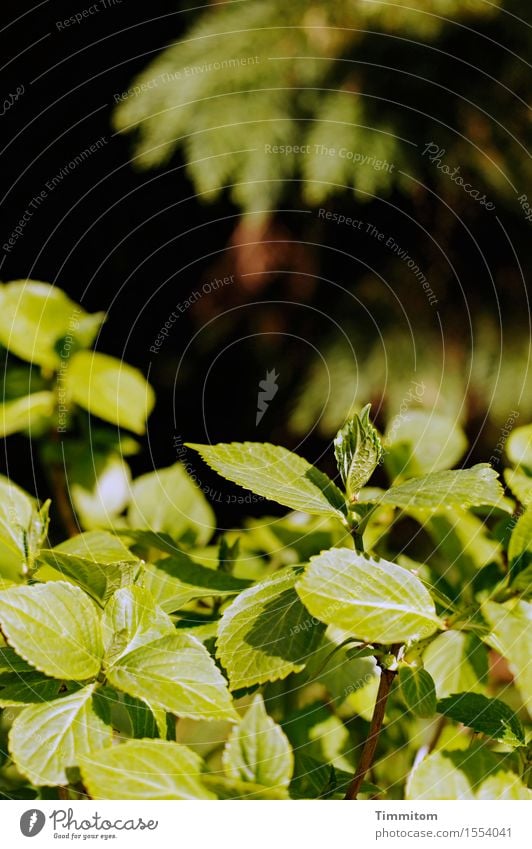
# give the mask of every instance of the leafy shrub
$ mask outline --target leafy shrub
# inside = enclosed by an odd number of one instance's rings
[[[4,434],[22,428],[39,441],[51,435],[73,461],[66,465],[73,503],[86,530],[77,533],[73,515],[65,522],[68,538],[54,546],[48,535],[48,501],[41,505],[8,478],[0,479],[0,689],[2,757],[0,789],[4,798],[238,799],[359,798],[530,798],[526,725],[532,708],[530,579],[532,543],[532,425],[514,430],[507,441],[506,492],[488,463],[451,471],[467,447],[463,433],[426,420],[407,415],[382,438],[371,423],[369,406],[349,419],[333,443],[339,472],[337,483],[305,459],[280,446],[254,443],[188,446],[224,478],[290,509],[285,518],[247,521],[242,529],[215,536],[215,516],[200,486],[177,464],[126,483],[123,498],[98,478],[91,490],[80,471],[79,454],[91,450],[78,425],[88,413],[97,434],[104,433],[96,418],[141,433],[154,396],[138,371],[89,350],[103,317],[86,315],[60,292],[43,284],[14,282],[3,287],[0,336],[10,353],[5,383],[27,391],[4,401]],[[123,461],[110,435],[97,437],[115,463]],[[373,487],[371,478],[383,460],[389,486]],[[68,326],[75,309],[78,327]],[[67,386],[68,404],[59,394]]]

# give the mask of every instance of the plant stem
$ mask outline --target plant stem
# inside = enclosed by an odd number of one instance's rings
[[[55,504],[61,521],[65,531],[70,538],[78,535],[80,531],[76,515],[73,509],[68,491],[67,479],[65,473],[65,469],[64,450],[61,444],[61,452],[63,459],[63,464],[57,459],[51,457],[49,462],[43,464],[48,467],[50,483]],[[61,436],[57,427],[52,427],[48,434],[49,444],[55,448],[58,453],[61,442]]]
[[[67,488],[66,478],[61,464],[52,462],[49,469],[50,481],[56,506],[62,523],[65,530],[69,537],[73,537],[79,534],[80,530],[74,513],[68,493]]]
[[[350,523],[348,525],[350,534],[354,542],[355,549],[357,553],[364,553],[363,532],[360,531],[358,523]]]
[[[356,551],[363,554],[365,550],[364,548],[363,535],[355,529],[351,531],[354,542]]]
[[[436,747],[447,722],[447,718],[443,715],[438,718],[434,732],[432,737],[428,745],[427,750],[427,754],[432,753]]]
[[[396,672],[392,670],[381,667],[381,673],[378,691],[368,737],[365,742],[359,763],[354,776],[345,795],[345,800],[356,800],[366,774],[372,765],[383,723],[387,701]]]

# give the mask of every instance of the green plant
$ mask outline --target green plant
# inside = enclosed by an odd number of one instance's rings
[[[120,509],[88,513],[89,529],[53,546],[48,539],[47,509],[7,478],[0,480],[0,672],[1,740],[0,791],[5,798],[201,799],[246,798],[528,798],[527,712],[532,710],[532,683],[528,649],[532,612],[530,597],[532,426],[516,429],[506,444],[511,467],[504,472],[508,496],[489,464],[449,471],[465,450],[464,434],[454,432],[447,443],[436,426],[437,450],[427,436],[419,440],[419,420],[391,429],[384,443],[369,419],[369,406],[349,420],[334,441],[341,486],[303,458],[282,447],[255,443],[189,446],[226,479],[291,509],[287,517],[247,521],[243,528],[216,537],[214,514],[200,486],[189,479],[180,463],[134,480]],[[119,418],[78,384],[78,405],[119,425],[132,426],[130,405],[143,407],[146,387],[137,374],[133,396],[116,394],[124,408]],[[39,364],[51,386],[58,375],[56,322],[46,344],[37,330],[31,348],[10,350]],[[390,486],[367,486],[383,460]],[[33,433],[33,416],[22,423]],[[43,416],[40,434],[50,429]]]
[[[121,360],[91,350],[106,316],[103,312],[89,314],[57,287],[39,281],[17,280],[0,286],[0,341],[3,363],[2,402],[0,406],[0,436],[5,437],[17,432],[25,432],[37,449],[49,479],[56,506],[68,534],[74,535],[79,529],[71,510],[66,485],[67,478],[72,484],[71,496],[85,527],[101,523],[109,513],[120,512],[125,506],[131,471],[122,457],[138,450],[138,443],[132,438],[112,431],[104,422],[140,435],[144,433],[146,419],[154,405],[155,393],[139,371]]]

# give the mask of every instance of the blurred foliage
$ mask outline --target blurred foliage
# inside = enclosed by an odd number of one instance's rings
[[[444,161],[488,185],[491,191],[510,197],[515,183],[531,177],[530,159],[526,154],[530,133],[522,62],[512,49],[498,49],[497,80],[492,75],[485,48],[495,49],[493,36],[501,42],[511,26],[512,40],[521,40],[525,53],[531,35],[525,24],[517,37],[511,2],[455,2],[451,0],[400,1],[392,5],[377,0],[322,2],[268,0],[211,6],[201,11],[184,38],[164,51],[136,80],[116,112],[115,123],[120,131],[135,131],[135,164],[144,168],[167,162],[176,148],[184,148],[188,171],[200,196],[215,196],[228,185],[234,202],[248,212],[266,211],[293,196],[314,205],[347,188],[356,189],[358,201],[376,194],[389,195],[395,187],[408,194],[419,193],[419,181],[435,184],[436,190],[457,200],[463,190],[422,157],[425,145],[434,139],[445,152]],[[487,86],[494,86],[488,109],[484,109]],[[289,150],[272,154],[269,146],[283,145]],[[320,146],[336,149],[336,155],[327,154]],[[349,156],[358,153],[365,157],[357,163]],[[303,153],[291,149],[304,146]]]

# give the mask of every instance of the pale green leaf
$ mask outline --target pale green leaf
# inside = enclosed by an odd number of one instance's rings
[[[35,435],[39,435],[44,424],[48,426],[54,409],[55,401],[53,393],[48,391],[41,391],[22,397],[6,401],[0,404],[0,438],[26,429]]]
[[[55,678],[73,680],[84,680],[96,676],[100,669],[103,650],[99,621],[95,605],[83,591],[77,587],[63,582],[16,587],[0,592],[0,625],[8,641],[22,657],[39,670]]]
[[[56,546],[53,551],[72,556],[76,556],[95,563],[104,564],[133,563],[138,562],[138,558],[130,552],[128,548],[114,534],[104,531],[93,530],[78,535]]]
[[[488,671],[488,661],[487,652],[482,643],[476,635],[460,631],[451,630],[438,635],[429,645],[423,656],[424,666],[432,677],[435,683],[437,697],[441,699],[458,692],[470,692],[485,693]]]
[[[325,475],[301,457],[280,446],[263,443],[239,443],[208,445],[190,444],[189,446],[197,451],[205,462],[225,478],[269,500],[275,501],[294,510],[320,515],[333,515],[343,520],[345,516],[345,498],[333,482]]]
[[[435,472],[419,478],[413,478],[386,491],[377,503],[401,508],[433,511],[450,507],[466,508],[487,505],[508,511],[511,509],[503,499],[503,491],[496,472],[488,464],[482,463],[465,470]]]
[[[303,603],[311,614],[327,624],[336,625],[364,642],[391,643],[413,640],[429,636],[442,626],[437,616],[431,597],[419,579],[407,570],[383,559],[377,560],[349,549],[337,548],[312,558],[302,578],[297,585],[297,591]]]
[[[49,369],[57,369],[60,364],[60,357],[55,344],[64,337],[71,337],[69,343],[63,345],[63,355],[66,360],[73,346],[73,341],[85,347],[90,346],[105,317],[103,313],[88,315],[60,289],[46,283],[30,280],[17,280],[0,287],[0,342],[20,358]]]
[[[525,737],[522,725],[515,713],[503,702],[498,699],[490,698],[480,694],[464,692],[452,695],[438,702],[438,712],[450,718],[492,738],[513,747],[525,746]]]
[[[513,801],[521,800],[530,802],[532,799],[532,792],[524,785],[519,776],[512,772],[501,770],[494,775],[487,778],[482,784],[476,794],[476,798],[480,800],[493,800],[500,801],[504,800]]]
[[[376,429],[369,421],[370,403],[363,408],[360,414],[356,414],[346,422],[342,429],[337,434],[334,441],[335,457],[348,497],[353,499],[367,482],[382,459],[383,450],[380,438]]]
[[[502,604],[487,601],[482,608],[482,613],[491,627],[491,634],[486,639],[489,645],[505,657],[515,678],[515,682],[527,707],[532,716],[532,658],[530,654],[530,646],[532,642],[532,604],[522,600],[513,600]]]
[[[156,603],[153,597],[147,590],[137,586],[117,590],[106,606],[102,618],[102,631],[106,653],[106,663],[114,664],[127,654],[164,636],[175,634],[175,629],[171,620]]]
[[[384,444],[386,448],[385,463],[392,477],[409,478],[452,468],[461,458],[467,447],[467,439],[463,431],[455,420],[430,410],[413,409],[405,413],[399,413],[389,424],[385,435]]]
[[[409,800],[473,800],[475,795],[467,776],[461,771],[455,767],[449,757],[450,753],[438,751],[429,755],[417,765],[410,777],[407,785],[405,798]]]
[[[504,469],[504,478],[507,485],[516,499],[522,504],[527,506],[532,503],[532,476],[519,469]]]
[[[506,453],[511,462],[516,466],[522,466],[532,472],[532,424],[513,429],[506,443]]]
[[[53,549],[44,549],[40,551],[37,562],[48,567],[47,572],[37,572],[37,578],[46,577],[47,580],[60,580],[65,577],[76,583],[100,603],[105,602],[115,590],[133,583],[138,567],[138,560],[123,544],[118,538],[104,531],[90,531],[68,540]]]
[[[153,408],[155,401],[155,396],[152,388],[138,370],[118,359],[99,353],[80,351],[72,356],[65,374],[65,383],[67,391],[74,402],[94,415],[139,434],[144,434],[147,419]]]
[[[93,455],[85,459],[83,467],[81,460],[69,466],[70,493],[75,510],[83,527],[87,529],[109,527],[126,507],[130,497],[131,470],[122,457],[112,452],[104,455]]]
[[[159,707],[178,716],[186,716],[197,719],[226,719],[233,720],[237,718],[225,680],[203,645],[192,636],[176,633],[147,644],[121,657],[119,661],[108,668],[107,677],[112,685],[135,697],[149,701],[155,707]]]
[[[528,507],[520,516],[511,535],[508,550],[508,556],[512,571],[521,571],[529,565],[532,559],[532,507]]]
[[[403,666],[399,669],[399,682],[402,694],[408,709],[417,716],[425,718],[435,715],[437,702],[434,682],[430,674],[424,668]]]
[[[154,565],[149,565],[145,568],[142,580],[143,586],[151,592],[164,610],[170,612],[178,610],[193,600],[212,597],[227,598],[238,594],[250,586],[250,581],[236,578],[225,572],[208,568],[197,563],[184,553],[176,551],[174,555],[160,560]]]
[[[172,800],[212,799],[216,797],[202,784],[201,775],[203,764],[201,758],[185,746],[174,742],[150,739],[128,741],[118,746],[95,752],[83,759],[80,765],[82,780],[93,799],[114,800]]]
[[[228,776],[235,779],[275,788],[288,787],[293,773],[293,754],[289,741],[279,725],[267,714],[262,696],[256,694],[241,723],[232,730],[223,753],[223,765]]]
[[[497,562],[501,560],[500,551],[501,547],[499,543],[491,537],[489,528],[480,518],[465,510],[450,507],[428,516],[425,510],[409,510],[410,515],[419,522],[434,541],[437,553],[443,557],[447,563],[453,564],[459,574],[463,575],[470,574],[471,570],[480,569],[493,561]]]
[[[200,545],[208,542],[216,526],[215,516],[202,491],[190,477],[179,462],[170,467],[160,469],[137,478],[133,483],[131,489],[131,501],[127,517],[130,528],[166,533],[176,540],[187,534]]]
[[[301,602],[295,590],[298,573],[291,568],[287,568],[241,593],[225,611],[219,625],[217,647],[217,655],[228,674],[232,689],[239,689],[257,684],[286,678],[291,672],[301,671],[321,640],[325,629],[323,625],[309,614]]]
[[[281,788],[265,787],[261,785],[217,774],[207,774],[203,776],[203,783],[209,789],[221,800],[284,800],[288,797],[285,788]]]
[[[495,800],[502,798],[531,798],[531,794],[520,781],[518,776],[507,771],[503,764],[504,756],[498,755],[484,747],[474,746],[463,751],[457,750],[443,750],[434,752],[423,759],[414,769],[407,783],[405,798],[409,800],[472,800],[476,799]]]
[[[39,520],[36,503],[24,490],[13,483],[7,478],[0,476],[0,574],[9,579],[20,580],[23,573],[23,568],[26,561],[26,546],[32,534],[32,528]]]
[[[9,737],[9,746],[11,754],[19,771],[28,778],[31,783],[38,786],[49,786],[66,784],[68,780],[66,770],[79,764],[84,755],[110,745],[112,740],[112,729],[101,720],[92,708],[92,696],[96,685],[90,685],[71,695],[40,705],[25,708],[13,724]]]

